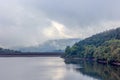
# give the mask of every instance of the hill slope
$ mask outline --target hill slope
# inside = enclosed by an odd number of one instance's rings
[[[120,62],[120,28],[116,28],[118,29],[114,29],[100,33],[92,36],[81,41],[77,43],[76,43],[71,47],[68,46],[65,51],[65,55],[64,53],[63,57],[68,57],[66,58],[72,57],[87,58],[92,58],[92,59],[94,58],[98,60],[103,60],[109,62]]]

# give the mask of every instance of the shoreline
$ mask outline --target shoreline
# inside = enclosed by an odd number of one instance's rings
[[[108,62],[104,60],[97,60],[93,58],[94,59],[84,58],[63,58],[66,60],[75,60],[88,61],[96,62],[102,64],[111,65],[116,66],[120,66],[120,62]]]
[[[0,57],[60,57],[60,55],[0,55]]]
[[[52,53],[21,53],[11,54],[7,53],[9,54],[0,54],[0,57],[60,57],[62,53],[54,53],[50,52]]]

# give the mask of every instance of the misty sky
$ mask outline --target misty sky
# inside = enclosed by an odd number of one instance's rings
[[[0,46],[3,47],[7,48],[16,47],[34,46],[40,44],[45,41],[51,39],[70,38],[85,38],[99,32],[111,29],[112,28],[120,27],[120,0],[0,0]]]

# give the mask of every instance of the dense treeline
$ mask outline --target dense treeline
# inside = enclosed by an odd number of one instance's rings
[[[22,52],[18,51],[7,49],[0,48],[0,55],[3,54],[17,54]]]
[[[116,28],[118,29],[114,29],[107,31],[94,35],[79,42],[75,44],[71,47],[67,46],[66,51],[65,49],[65,54],[62,56],[67,58],[74,57],[83,58],[87,58],[99,60],[103,60],[109,62],[120,62],[120,28]]]

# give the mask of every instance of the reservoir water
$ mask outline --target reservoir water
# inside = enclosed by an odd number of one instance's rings
[[[0,80],[120,80],[120,67],[115,66],[111,66],[100,64],[90,62],[86,62],[78,60],[70,60],[64,61],[64,59],[57,57],[1,57],[0,60]]]

